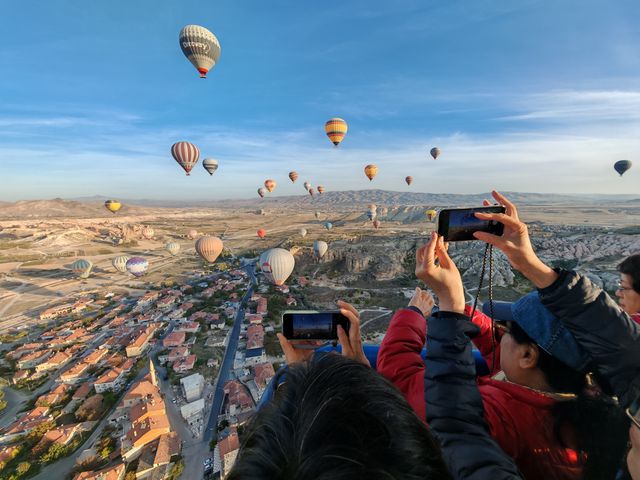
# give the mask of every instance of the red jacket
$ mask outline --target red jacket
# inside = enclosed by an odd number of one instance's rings
[[[526,479],[581,479],[585,459],[574,450],[565,448],[556,435],[552,408],[559,397],[539,392],[520,385],[487,377],[478,378],[479,391],[483,399],[484,413],[491,435],[508,455],[512,456]],[[402,392],[421,419],[426,419],[424,393],[424,363],[420,355],[426,339],[426,321],[418,312],[403,308],[394,315],[380,348],[378,357],[377,370],[396,385]],[[481,312],[477,310],[472,321],[480,327],[481,333],[474,339],[474,343],[484,356],[491,369],[492,363],[491,353],[493,348],[490,319]],[[496,371],[499,371],[499,349],[496,344]],[[472,313],[467,309],[466,314]]]

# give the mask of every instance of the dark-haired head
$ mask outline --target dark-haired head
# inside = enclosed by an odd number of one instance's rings
[[[286,380],[278,390],[273,400],[262,408],[251,421],[243,437],[239,455],[228,479],[332,479],[434,479],[449,478],[439,448],[426,427],[414,413],[399,391],[373,370],[361,364],[334,354],[326,354],[309,363],[293,365],[286,374]]]
[[[635,254],[628,257],[617,266],[620,273],[620,279],[618,288],[616,292],[620,305],[628,314],[633,315],[640,313],[640,254]]]

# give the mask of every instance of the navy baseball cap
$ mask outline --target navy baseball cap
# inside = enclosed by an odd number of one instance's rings
[[[584,350],[580,347],[571,333],[558,318],[553,315],[541,302],[538,293],[534,291],[522,297],[517,302],[493,302],[493,312],[495,320],[516,322],[535,343],[546,352],[575,370],[581,371],[586,369],[590,359]],[[482,310],[487,315],[491,315],[489,302],[484,302]]]

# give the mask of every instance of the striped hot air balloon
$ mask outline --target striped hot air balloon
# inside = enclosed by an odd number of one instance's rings
[[[106,200],[104,204],[105,208],[114,214],[121,209],[121,203],[115,200]]]
[[[71,270],[80,278],[85,279],[90,276],[93,265],[91,261],[84,259],[79,259],[73,262],[71,266]]]
[[[273,248],[262,253],[259,260],[260,269],[267,279],[276,285],[283,285],[284,283],[292,273],[295,266],[295,260],[290,251],[280,248]]]
[[[123,255],[115,257],[112,261],[112,264],[115,269],[119,272],[124,273],[127,271],[126,264],[130,257]]]
[[[320,184],[317,188],[318,193],[321,194],[325,191],[324,187],[321,185]]]
[[[194,240],[198,235],[198,234],[197,230],[193,229],[190,229],[187,234],[187,238],[191,240]]]
[[[317,240],[315,240],[313,245],[313,249],[315,254],[317,258],[322,258],[328,250],[328,245],[325,241]]]
[[[218,169],[219,165],[218,161],[214,159],[210,158],[207,158],[203,160],[203,166],[206,171],[211,175]]]
[[[406,184],[410,186],[413,181],[413,177],[412,176],[408,176],[405,178]]]
[[[187,176],[189,176],[191,171],[199,159],[200,153],[198,147],[191,143],[185,141],[181,141],[174,144],[171,148],[171,152],[173,157],[176,161],[185,171]]]
[[[141,257],[131,257],[126,263],[126,268],[128,272],[136,277],[141,277],[147,272],[149,264],[145,258]]]
[[[149,227],[144,227],[141,232],[143,237],[148,240],[152,239],[154,236],[155,232],[153,228]]]
[[[378,168],[375,164],[370,164],[365,166],[364,170],[365,174],[370,181],[376,176],[378,172]]]
[[[436,160],[441,153],[441,150],[437,147],[433,147],[432,149],[431,147],[430,153],[434,160]]]
[[[294,182],[298,179],[298,173],[294,171],[290,171],[288,175],[291,181]]]
[[[183,53],[199,72],[201,78],[206,78],[207,73],[214,67],[220,57],[221,49],[219,42],[215,35],[210,31],[202,26],[194,25],[187,25],[181,31],[179,37],[180,46]]]
[[[214,263],[222,251],[223,249],[223,243],[221,239],[217,237],[211,236],[203,236],[196,241],[195,245],[195,249],[199,256],[209,263]]]
[[[274,180],[270,179],[266,179],[268,180],[265,180],[264,185],[265,187],[268,191],[270,193],[275,189],[277,184]]]
[[[309,188],[308,193],[311,195],[309,196],[313,196],[314,194],[314,190],[313,188]]]
[[[325,131],[328,137],[334,146],[338,146],[344,138],[348,130],[348,126],[345,120],[335,117],[337,118],[332,118],[325,123]]]
[[[165,249],[173,256],[177,255],[180,249],[181,248],[179,243],[175,242],[170,242],[165,245]]]

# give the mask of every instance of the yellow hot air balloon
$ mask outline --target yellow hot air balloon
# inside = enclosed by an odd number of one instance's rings
[[[378,168],[377,166],[373,164],[368,164],[370,165],[365,166],[364,170],[365,174],[370,181],[376,176],[378,172]]]
[[[271,179],[267,179],[264,183],[265,187],[269,192],[270,193],[275,189],[277,184],[276,183],[275,181]]]
[[[345,120],[335,117],[337,118],[332,118],[325,123],[325,131],[331,142],[337,147],[343,139],[346,134],[348,130],[348,126]]]
[[[429,221],[433,221],[436,217],[437,215],[437,211],[432,209],[426,211],[426,214]]]
[[[122,206],[121,203],[115,200],[106,200],[104,204],[105,208],[114,214],[121,209]]]
[[[223,243],[221,239],[217,237],[209,236],[203,236],[196,241],[195,246],[196,251],[206,262],[211,263],[215,262],[218,257],[223,249]]]

